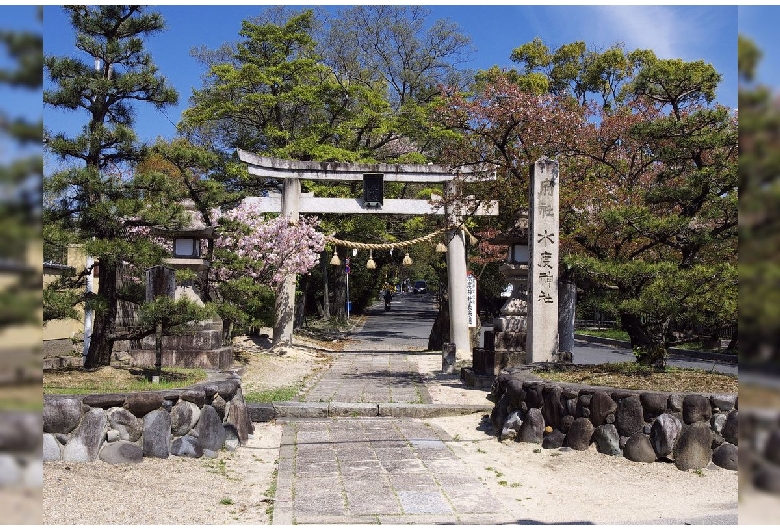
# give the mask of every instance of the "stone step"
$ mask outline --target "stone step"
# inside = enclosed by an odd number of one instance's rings
[[[332,402],[291,402],[251,403],[247,402],[247,406],[252,422],[266,422],[277,419],[326,418],[346,417],[350,418],[361,417],[425,418],[470,414],[480,412],[490,413],[494,404],[476,405],[400,403],[354,403]]]

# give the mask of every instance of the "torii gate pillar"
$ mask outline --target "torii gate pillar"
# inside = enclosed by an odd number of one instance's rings
[[[467,273],[465,249],[465,235],[462,229],[455,228],[448,233],[447,263],[450,327],[450,342],[455,345],[456,360],[471,360],[471,344],[468,324],[466,283]],[[462,221],[457,211],[453,211],[450,206],[447,210],[447,219],[449,226],[459,227]],[[447,196],[453,197],[457,190],[455,181],[450,180],[445,184]]]
[[[277,293],[275,304],[275,319],[273,333],[273,344],[292,344],[294,325],[294,312],[296,281],[296,274],[289,274]],[[283,182],[282,209],[281,213],[294,223],[299,221],[301,185],[299,178],[286,178]]]

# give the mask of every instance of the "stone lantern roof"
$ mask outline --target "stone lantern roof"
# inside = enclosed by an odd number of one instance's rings
[[[170,228],[156,227],[152,230],[154,234],[162,237],[177,238],[185,237],[201,239],[213,239],[215,227],[206,225],[202,215],[196,208],[193,200],[187,199],[180,202],[184,209],[184,215],[185,221],[181,226]]]

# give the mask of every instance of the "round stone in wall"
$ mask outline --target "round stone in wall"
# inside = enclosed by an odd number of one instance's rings
[[[640,432],[635,434],[628,438],[623,449],[623,455],[628,459],[635,462],[653,463],[656,459],[656,455],[648,436]]]
[[[658,457],[666,457],[672,453],[676,440],[680,433],[683,425],[681,421],[673,415],[665,413],[659,416],[653,423],[650,434],[650,440],[655,452]]]
[[[675,465],[678,469],[687,470],[703,469],[710,463],[712,456],[712,435],[708,423],[700,422],[695,424],[683,426],[675,444],[674,451]]]
[[[576,450],[587,450],[590,445],[593,434],[595,429],[592,423],[586,418],[576,418],[569,429],[565,439],[565,445]]]
[[[712,460],[714,464],[722,468],[735,471],[738,470],[738,447],[729,443],[722,443],[713,453]]]
[[[596,428],[593,435],[593,440],[596,444],[598,452],[612,456],[620,455],[622,452],[619,445],[619,435],[617,429],[614,424],[604,424]]]

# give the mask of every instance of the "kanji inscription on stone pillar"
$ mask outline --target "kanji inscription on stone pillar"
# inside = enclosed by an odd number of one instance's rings
[[[532,167],[530,172],[529,250],[528,307],[528,330],[526,344],[528,362],[551,362],[557,360],[558,344],[558,294],[559,224],[559,175],[558,162],[547,158],[539,159]]]

